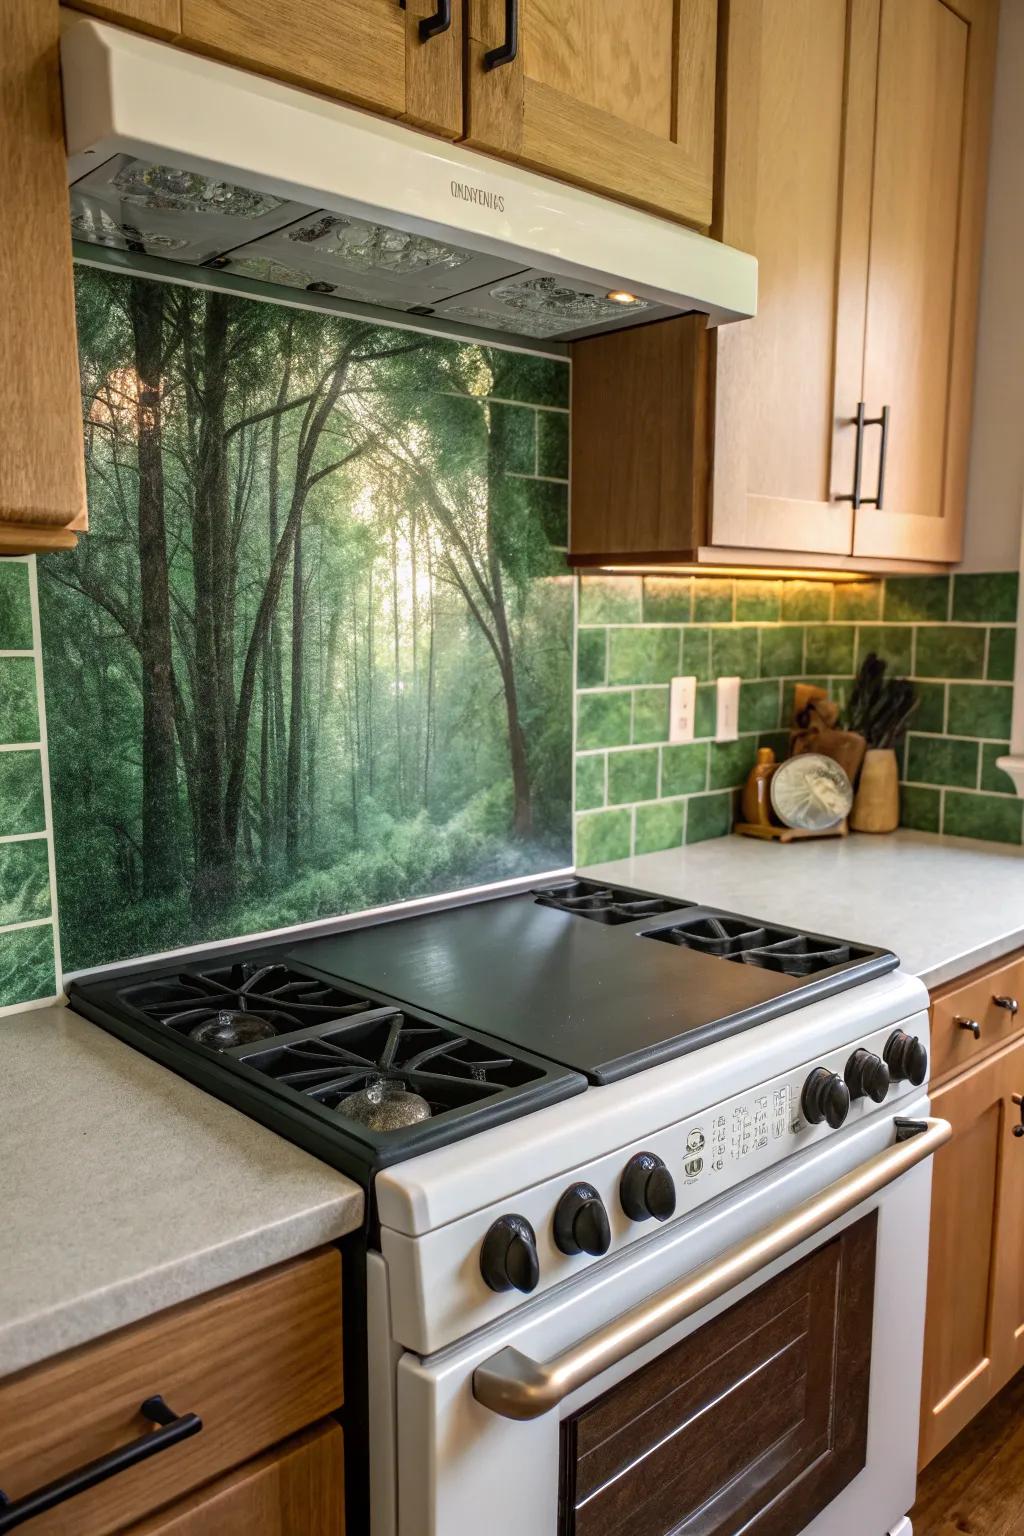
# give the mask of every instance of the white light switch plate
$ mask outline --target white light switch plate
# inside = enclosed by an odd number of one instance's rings
[[[670,691],[670,717],[669,740],[672,744],[686,743],[694,740],[696,695],[696,676],[686,677],[679,676],[672,679]]]
[[[716,718],[715,741],[730,741],[738,738],[738,720],[740,680],[738,676],[731,677],[718,677],[717,684]]]

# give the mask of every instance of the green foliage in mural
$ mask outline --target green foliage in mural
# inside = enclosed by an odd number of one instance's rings
[[[77,280],[91,531],[76,549],[40,561],[40,589],[63,954],[68,968],[305,921],[570,862],[571,584],[552,545],[563,529],[565,488],[536,475],[537,416],[565,407],[567,365],[337,317],[84,269]]]

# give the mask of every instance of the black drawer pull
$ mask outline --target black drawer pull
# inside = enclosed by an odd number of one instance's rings
[[[483,63],[485,70],[490,70],[501,65],[512,62],[517,56],[518,46],[519,11],[519,0],[505,0],[505,39],[503,44],[485,53]]]
[[[853,489],[851,493],[836,496],[834,500],[851,502],[855,511],[862,506],[874,506],[882,511],[889,431],[890,409],[888,405],[883,406],[881,414],[877,417],[869,418],[865,416],[865,404],[862,400],[858,405],[857,414],[850,422],[856,429]],[[881,426],[881,433],[877,495],[872,498],[863,497],[861,491],[863,459],[864,429],[868,426]]]
[[[430,38],[441,34],[450,29],[452,20],[451,0],[437,0],[436,12],[431,16],[420,19],[418,27],[419,35],[422,42],[427,42]],[[399,7],[406,10],[406,0],[398,0]]]
[[[135,1440],[18,1499],[10,1500],[0,1491],[0,1536],[43,1513],[197,1433],[202,1429],[202,1419],[192,1412],[177,1417],[159,1394],[142,1402],[139,1413],[160,1428],[145,1433]]]

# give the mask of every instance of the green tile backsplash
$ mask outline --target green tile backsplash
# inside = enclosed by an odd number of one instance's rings
[[[994,762],[1009,749],[1018,576],[1001,573],[832,582],[797,579],[616,575],[581,575],[577,664],[576,820],[578,864],[661,850],[722,835],[730,830],[737,793],[762,742],[784,753],[795,682],[815,681],[842,698],[862,657],[873,650],[918,684],[919,706],[902,748],[902,822],[914,829],[1021,843],[1024,805]],[[675,674],[698,678],[695,742],[668,745],[669,680]],[[715,679],[723,674],[741,677],[739,741],[714,743]]]
[[[45,729],[39,706],[41,669],[35,611],[35,562],[26,558],[0,559],[0,1011],[55,996],[57,990],[54,917],[52,911],[52,842],[44,777]]]

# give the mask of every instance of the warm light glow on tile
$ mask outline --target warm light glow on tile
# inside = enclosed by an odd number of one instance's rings
[[[633,564],[604,564],[592,567],[577,567],[582,575],[588,573],[636,575],[640,574],[663,575],[720,576],[765,580],[784,579],[837,582],[859,582],[875,578],[872,572],[860,572],[843,569],[830,570],[761,566],[746,567],[738,565],[701,563],[639,563]]]
[[[624,290],[613,290],[606,293],[606,298],[610,301],[624,305],[630,305],[639,302],[636,295]]]

